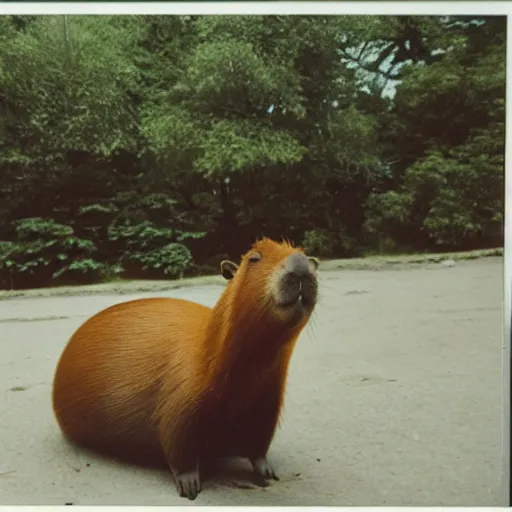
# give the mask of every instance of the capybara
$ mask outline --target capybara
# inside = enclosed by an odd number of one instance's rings
[[[200,465],[219,458],[235,456],[248,458],[261,485],[268,485],[268,479],[278,479],[267,459],[267,453],[279,419],[290,358],[298,337],[314,310],[317,300],[317,261],[289,243],[264,238],[257,241],[242,258],[239,266],[229,261],[221,262],[221,273],[229,282],[213,309],[187,300],[167,298],[148,298],[117,304],[92,316],[72,335],[59,360],[53,384],[53,405],[57,420],[66,438],[78,445],[105,455],[139,462],[158,461],[170,467],[179,495],[194,500],[201,490]]]

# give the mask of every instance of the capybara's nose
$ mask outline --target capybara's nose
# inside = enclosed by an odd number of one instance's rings
[[[287,273],[289,273],[301,277],[305,276],[311,273],[310,263],[308,257],[302,253],[293,253],[284,260],[283,265]]]

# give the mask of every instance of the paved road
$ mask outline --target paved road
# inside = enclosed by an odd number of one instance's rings
[[[0,505],[61,505],[68,502],[78,505],[417,505],[488,506],[500,504],[501,445],[502,349],[502,259],[489,258],[471,262],[460,262],[451,268],[440,265],[376,271],[334,271],[321,274],[321,301],[312,322],[301,338],[292,361],[283,423],[269,454],[282,480],[266,488],[245,489],[247,465],[227,467],[218,478],[205,484],[205,489],[194,503],[178,498],[168,474],[122,466],[80,453],[62,441],[52,414],[50,398],[51,381],[56,362],[69,336],[86,317],[109,305],[136,297],[105,295],[0,301],[0,393]],[[211,306],[223,289],[212,286],[177,290],[158,295],[185,297]]]

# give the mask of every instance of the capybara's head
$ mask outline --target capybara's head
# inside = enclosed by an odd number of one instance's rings
[[[312,313],[317,301],[317,293],[318,285],[316,272],[318,267],[318,260],[312,257],[308,257],[301,248],[297,248],[286,242],[279,243],[267,238],[256,241],[247,253],[243,255],[239,266],[229,261],[222,261],[221,266],[222,276],[231,281],[236,300],[252,308],[257,312],[268,318],[268,314],[281,322],[300,324],[305,322]]]

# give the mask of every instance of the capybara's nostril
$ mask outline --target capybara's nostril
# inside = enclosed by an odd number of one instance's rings
[[[310,265],[308,257],[302,253],[294,253],[286,258],[283,263],[285,270],[289,273],[299,277],[305,276],[311,273]]]

